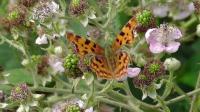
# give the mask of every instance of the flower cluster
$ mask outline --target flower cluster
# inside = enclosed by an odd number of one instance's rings
[[[162,52],[173,53],[177,51],[180,45],[180,42],[176,41],[182,37],[182,33],[181,32],[177,27],[169,26],[165,24],[161,24],[159,28],[153,28],[148,30],[145,35],[146,40],[149,45],[150,45],[149,48],[152,53],[160,53]]]
[[[52,17],[54,14],[58,13],[59,7],[59,6],[56,2],[52,1],[40,1],[40,4],[39,2],[35,8],[34,6],[33,13],[33,19],[39,20],[41,21],[45,21],[43,20],[49,17]]]
[[[144,67],[142,71],[139,75],[134,78],[133,77],[133,82],[136,87],[141,88],[148,86],[151,84],[152,84],[152,82],[158,79],[163,75],[165,75],[165,68],[162,62],[158,61],[152,61],[154,60],[150,61],[144,66]]]
[[[17,101],[22,102],[27,100],[31,95],[31,93],[27,85],[25,84],[21,84],[12,89],[11,94],[11,98],[13,101]]]
[[[57,104],[54,104],[52,108],[52,112],[93,112],[93,108],[91,107],[87,109],[84,108],[84,102],[82,100],[76,99],[69,99],[67,100],[62,101],[55,103]]]

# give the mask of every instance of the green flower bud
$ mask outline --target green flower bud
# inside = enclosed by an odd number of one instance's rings
[[[136,16],[137,21],[142,25],[146,26],[150,24],[151,22],[152,15],[150,11],[146,10],[142,10],[144,11],[138,13]]]
[[[198,24],[196,30],[196,34],[199,38],[200,36],[200,24]]]
[[[13,10],[15,11],[10,12],[7,18],[8,20],[12,20],[16,19],[20,17],[18,10]]]
[[[78,57],[74,54],[69,54],[65,57],[64,66],[64,67],[68,69],[72,69],[76,68],[76,67],[78,63]]]
[[[171,71],[175,71],[179,69],[181,65],[181,62],[175,58],[167,58],[164,63],[164,66],[166,70]]]
[[[81,110],[79,106],[77,105],[71,104],[73,105],[69,105],[66,110],[66,112],[81,112]]]

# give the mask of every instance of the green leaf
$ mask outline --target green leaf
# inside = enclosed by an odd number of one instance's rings
[[[69,19],[69,25],[72,30],[73,30],[75,34],[80,35],[86,37],[87,35],[87,33],[85,32],[87,32],[85,27],[80,23],[81,22],[76,19]]]
[[[23,69],[13,69],[5,72],[11,73],[10,74],[7,79],[9,80],[7,81],[11,84],[15,85],[21,83],[33,84],[32,76],[31,75],[27,70]]]

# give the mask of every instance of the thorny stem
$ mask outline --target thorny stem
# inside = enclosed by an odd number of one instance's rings
[[[173,78],[174,72],[170,72],[169,74],[169,78],[166,83],[165,89],[162,96],[161,95],[162,99],[163,99],[167,98],[169,95],[172,89],[173,85]]]
[[[186,95],[182,95],[180,96],[179,96],[170,100],[166,101],[165,104],[168,105],[182,100],[185,99]],[[188,97],[189,96],[190,96],[200,93],[200,88],[199,88],[197,89],[196,89],[190,92],[186,93]],[[154,107],[157,108],[161,107],[161,105],[159,104]]]
[[[101,97],[98,98],[97,96],[96,100],[98,100],[98,101],[106,103],[111,105],[115,105],[115,106],[124,108],[130,110],[132,112],[143,112],[143,111],[135,107],[133,107],[129,105],[119,102],[105,98],[99,98]]]
[[[159,103],[165,111],[166,112],[170,112],[170,110],[167,106],[164,100],[159,96],[157,96],[157,99]]]
[[[37,92],[35,91],[42,92],[55,93],[62,93],[63,94],[72,93],[71,89],[65,89],[51,88],[45,87],[41,87],[33,88],[35,87],[30,87],[31,90]],[[72,94],[81,94],[88,93],[86,91],[82,91],[76,90],[77,91]]]
[[[193,95],[191,104],[190,111],[188,112],[193,112],[193,111],[195,104],[197,96],[197,94]],[[200,88],[200,73],[199,71],[198,79],[197,80],[195,89],[196,89]]]
[[[56,80],[61,83],[68,88],[71,88],[71,85],[59,78],[58,75],[52,75],[52,77]]]
[[[100,94],[101,94],[105,92],[109,89],[110,89],[110,88],[112,85],[114,80],[109,81],[106,85],[105,83],[105,87],[99,92],[97,93]]]

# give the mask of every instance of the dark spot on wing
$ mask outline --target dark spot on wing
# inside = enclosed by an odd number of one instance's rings
[[[103,62],[97,57],[95,57],[96,61],[100,62],[101,63]]]
[[[120,35],[123,36],[126,34],[122,31],[121,33],[120,31]]]
[[[96,48],[96,44],[94,44],[93,47]]]
[[[81,37],[77,35],[76,34],[76,38],[80,39]]]
[[[116,41],[119,42],[119,39],[117,37]]]
[[[94,48],[91,48],[92,52],[95,52]]]
[[[126,26],[127,27],[130,29],[131,29],[131,24],[129,23],[127,23]]]
[[[84,52],[83,50],[84,54],[87,54],[88,52],[84,50]]]
[[[120,41],[120,45],[122,45],[122,41]]]
[[[90,41],[87,39],[86,38],[85,44],[88,45],[90,44]]]

